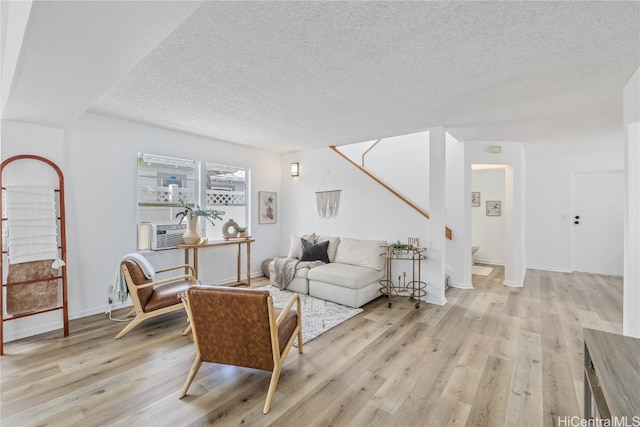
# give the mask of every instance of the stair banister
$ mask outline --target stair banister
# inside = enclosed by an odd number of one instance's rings
[[[335,146],[330,146],[331,149],[346,160],[382,186],[420,214],[427,219],[429,219],[429,213],[415,204],[410,200],[383,181],[375,175],[368,171],[364,166],[364,155],[374,147],[380,140],[379,138],[362,156],[362,166],[355,162],[350,158],[344,154]],[[452,231],[449,227],[445,227],[445,236],[447,239],[452,240]]]

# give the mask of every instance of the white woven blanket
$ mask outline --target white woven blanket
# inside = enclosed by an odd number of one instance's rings
[[[7,219],[5,228],[3,232],[7,243],[9,263],[13,264],[44,260],[54,260],[52,267],[57,268],[65,264],[59,259],[58,246],[56,201],[55,200],[55,190],[51,187],[30,187],[8,186],[4,194],[4,215]]]

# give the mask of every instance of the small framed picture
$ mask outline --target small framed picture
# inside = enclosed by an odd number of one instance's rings
[[[261,191],[259,193],[259,224],[273,224],[277,222],[277,192]]]
[[[471,199],[472,207],[480,207],[481,203],[480,192],[472,192],[471,195]]]
[[[501,202],[499,201],[487,201],[486,204],[486,216],[500,216],[501,214]]]

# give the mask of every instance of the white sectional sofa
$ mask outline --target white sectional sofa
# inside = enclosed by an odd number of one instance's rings
[[[298,236],[291,236],[291,249],[287,258],[297,267],[291,281],[286,285],[286,289],[292,291],[353,307],[360,307],[381,295],[379,281],[385,277],[385,259],[380,256],[388,242],[381,240],[367,240],[329,236],[316,236],[312,234],[302,237],[315,247],[305,252]],[[311,268],[306,266],[308,262],[297,263],[293,260],[313,261],[307,255],[315,249],[323,248],[327,245],[327,253],[328,263],[313,262]],[[277,259],[269,264],[270,282],[274,286],[282,285],[276,279],[276,265]]]

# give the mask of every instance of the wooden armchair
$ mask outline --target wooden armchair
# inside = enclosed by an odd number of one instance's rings
[[[198,282],[194,275],[194,270],[192,266],[185,264],[157,270],[156,274],[179,269],[189,269],[190,273],[154,281],[147,278],[138,263],[133,260],[126,259],[121,262],[121,267],[133,304],[133,308],[127,317],[135,316],[115,338],[120,338],[146,319],[184,308],[179,295]],[[188,326],[184,333],[188,331]]]
[[[283,309],[274,308],[272,298],[267,290],[244,288],[195,286],[188,289],[183,297],[192,328],[196,354],[194,362],[181,392],[180,399],[185,396],[189,387],[203,362],[218,363],[273,371],[263,411],[266,415],[269,411],[283,363],[296,337],[298,338],[298,353],[303,354],[301,311],[299,294],[295,294]],[[297,310],[291,310],[295,302]]]

